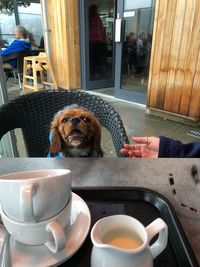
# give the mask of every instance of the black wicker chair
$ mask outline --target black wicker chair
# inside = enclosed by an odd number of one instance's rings
[[[86,108],[94,113],[99,118],[101,125],[109,131],[112,137],[117,156],[122,157],[119,152],[124,143],[129,143],[129,141],[121,119],[119,115],[112,106],[99,97],[87,93],[79,90],[70,91],[61,89],[59,90],[48,90],[36,92],[20,96],[4,104],[0,108],[0,140],[3,135],[9,131],[21,127],[25,143],[27,154],[30,157],[46,157],[48,152],[49,144],[49,134],[51,122],[55,113],[64,107],[75,103]]]

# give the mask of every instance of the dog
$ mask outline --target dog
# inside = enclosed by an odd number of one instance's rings
[[[85,108],[74,104],[66,107],[55,115],[51,124],[51,130],[52,138],[49,153],[51,157],[55,157],[58,153],[62,157],[102,157],[103,153],[100,142],[101,142],[101,126],[99,121],[95,115],[91,112]]]

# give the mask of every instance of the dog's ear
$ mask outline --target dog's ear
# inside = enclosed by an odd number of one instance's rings
[[[100,141],[101,143],[101,133],[98,133],[95,138],[94,149],[94,151],[96,151],[99,157],[103,157],[103,150],[102,152]]]
[[[101,148],[101,128],[100,123],[96,118],[96,133],[94,139],[94,150],[98,155],[99,157],[103,157],[103,152]]]
[[[51,132],[52,130],[52,139],[49,152],[52,157],[53,157],[60,152],[61,152],[61,137],[58,131],[57,127],[52,127]]]

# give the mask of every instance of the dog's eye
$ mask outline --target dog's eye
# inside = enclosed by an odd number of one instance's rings
[[[61,123],[65,123],[68,122],[69,119],[67,118],[63,118],[61,122]]]
[[[89,118],[82,116],[80,119],[85,122],[87,123],[91,122]]]

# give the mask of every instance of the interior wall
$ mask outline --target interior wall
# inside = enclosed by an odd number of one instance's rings
[[[151,59],[149,83],[148,86],[148,102],[147,104],[149,108],[154,108],[184,116],[197,120],[200,120],[200,88],[199,90],[200,79],[200,0],[169,0],[167,1],[156,1],[156,7],[153,39]]]

